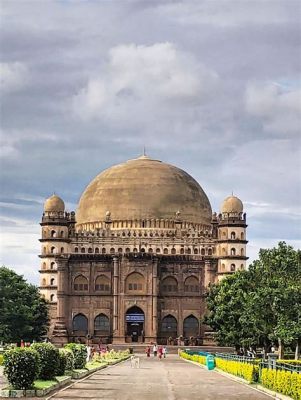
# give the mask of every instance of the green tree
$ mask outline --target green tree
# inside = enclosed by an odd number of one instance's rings
[[[267,351],[273,342],[278,342],[280,354],[282,357],[284,344],[296,346],[296,357],[298,357],[301,337],[301,313],[300,309],[301,293],[301,275],[300,250],[295,250],[284,242],[280,242],[276,248],[265,250],[261,249],[259,253],[259,259],[253,262],[247,271],[239,272],[222,280],[218,285],[214,285],[209,291],[207,300],[208,314],[204,321],[216,331],[218,340],[221,344],[239,347],[250,346],[261,346]]]
[[[38,340],[47,333],[48,323],[49,325],[48,308],[46,300],[40,296],[37,287],[26,282],[24,278],[8,268],[2,266],[0,269],[0,341],[9,342],[18,342],[22,339],[26,341]]]

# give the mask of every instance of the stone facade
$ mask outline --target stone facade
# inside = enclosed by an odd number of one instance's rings
[[[199,344],[205,344],[210,336],[208,328],[200,323],[206,309],[205,294],[209,284],[246,266],[246,216],[243,212],[241,201],[232,195],[226,199],[219,215],[213,212],[208,225],[208,209],[206,216],[190,220],[178,210],[166,218],[159,213],[144,217],[124,215],[123,219],[114,220],[114,213],[109,210],[92,222],[86,220],[77,225],[75,212],[65,212],[63,200],[54,195],[46,201],[42,218],[41,259],[41,294],[51,302],[51,325],[49,335],[55,343],[61,344],[71,340],[90,341],[97,343],[151,342],[168,343],[181,336],[197,338]],[[85,207],[81,199],[81,213]],[[160,190],[155,194],[160,199]],[[144,204],[148,211],[151,206]],[[187,210],[187,203],[182,208]],[[189,210],[193,210],[193,203]]]

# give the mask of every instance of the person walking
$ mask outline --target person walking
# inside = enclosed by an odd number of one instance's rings
[[[146,350],[145,351],[147,355],[147,357],[151,357],[150,356],[151,349],[150,346],[147,346]]]
[[[163,352],[163,348],[161,345],[158,350],[159,361],[160,359],[161,361]]]
[[[167,349],[165,345],[162,350],[163,352],[163,358],[166,358],[167,353]]]
[[[154,357],[157,357],[158,348],[156,342],[153,347],[153,353]]]

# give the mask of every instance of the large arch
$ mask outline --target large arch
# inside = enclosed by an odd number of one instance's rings
[[[82,275],[78,275],[74,280],[74,291],[87,291],[88,289],[88,279]]]
[[[75,332],[79,332],[85,334],[88,332],[88,318],[83,314],[80,313],[74,316],[72,325],[74,333]]]
[[[95,335],[104,336],[109,336],[110,334],[110,322],[109,317],[102,313],[98,315],[97,315],[94,320],[94,333]]]
[[[184,319],[183,326],[183,332],[185,337],[195,337],[199,336],[199,323],[198,319],[194,316],[192,315],[190,315]]]
[[[95,281],[95,291],[103,293],[109,294],[111,289],[110,280],[107,276],[103,275],[98,275]]]
[[[143,275],[139,273],[135,272],[129,274],[126,278],[125,283],[125,293],[130,294],[143,293],[145,290],[145,279]]]
[[[190,276],[185,279],[184,287],[184,291],[187,293],[195,293],[195,294],[199,293],[200,287],[198,279],[194,276]]]
[[[144,331],[145,315],[143,310],[139,307],[135,305],[135,306],[130,307],[126,312],[125,316],[126,324],[126,336],[133,342],[143,342],[144,340]]]
[[[177,319],[173,316],[169,314],[170,315],[165,316],[161,321],[160,328],[161,336],[165,338],[170,338],[168,337],[175,338],[178,336],[177,332],[178,328]]]

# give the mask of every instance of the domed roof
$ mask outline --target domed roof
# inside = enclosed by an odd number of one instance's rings
[[[235,196],[232,195],[232,196],[227,197],[223,202],[221,206],[221,212],[224,213],[242,213],[243,211],[243,204],[241,200]]]
[[[64,212],[65,208],[65,206],[64,202],[60,197],[55,194],[54,194],[46,200],[44,204],[44,211],[47,212]]]
[[[171,219],[176,219],[176,213],[180,211],[182,221],[210,225],[212,215],[210,203],[205,193],[198,183],[186,172],[176,167],[148,157],[144,155],[140,157],[112,167],[99,174],[87,187],[81,196],[76,214],[77,226],[88,223],[104,221],[108,210],[112,220]]]

